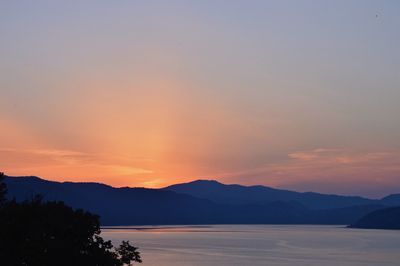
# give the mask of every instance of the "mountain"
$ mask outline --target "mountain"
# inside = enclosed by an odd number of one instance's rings
[[[353,228],[374,229],[395,229],[400,230],[400,207],[392,207],[390,208],[386,208],[377,210],[367,214],[360,219],[349,227]]]
[[[188,183],[178,184],[166,187],[164,190],[172,191],[180,193],[184,193],[196,197],[210,200],[217,203],[228,204],[241,204],[264,203],[276,201],[296,201],[311,209],[326,209],[343,208],[358,205],[373,205],[382,204],[382,202],[378,200],[374,200],[353,196],[347,196],[329,195],[311,192],[302,193],[286,190],[276,189],[264,186],[244,186],[235,184],[231,185],[227,185],[211,180],[198,180]]]
[[[392,194],[386,197],[382,198],[381,202],[387,205],[396,206],[400,206],[400,194]]]
[[[8,198],[14,198],[18,201],[29,200],[37,194],[41,194],[45,200],[56,200],[63,201],[74,208],[81,208],[99,215],[102,225],[160,225],[183,224],[350,224],[369,212],[385,207],[378,202],[356,197],[347,197],[342,201],[335,196],[325,195],[328,199],[323,199],[324,194],[311,193],[323,198],[318,200],[326,202],[326,208],[322,208],[323,204],[319,203],[312,204],[308,203],[312,198],[307,198],[310,193],[302,193],[283,191],[287,197],[281,195],[282,190],[277,190],[260,186],[246,187],[235,185],[224,185],[214,181],[197,181],[190,183],[189,187],[195,188],[196,194],[184,191],[172,191],[172,188],[182,188],[182,184],[163,189],[131,188],[115,188],[104,184],[94,183],[53,182],[31,176],[29,177],[6,177],[5,182],[8,188]],[[306,200],[295,200],[300,198],[292,195],[306,195]],[[353,206],[346,206],[347,201],[354,198]],[[207,198],[200,194],[202,189],[205,195],[214,195],[214,197]],[[340,207],[334,208],[331,199],[336,199],[335,204]],[[235,192],[239,191],[240,198],[235,196],[231,189]],[[265,194],[270,191],[276,194],[269,194],[269,199]],[[208,191],[210,186],[214,190]],[[219,198],[225,200],[214,200]],[[309,208],[316,206],[320,208]]]
[[[62,183],[43,180],[37,177],[7,177],[5,180],[8,190],[8,197],[21,201],[32,198],[36,194],[42,194],[45,200],[60,200],[75,208],[81,208],[99,215],[102,225],[157,224],[182,224],[196,222],[203,223],[208,222],[205,217],[212,217],[216,204],[204,199],[198,199],[191,196],[172,192],[141,188],[114,188],[103,184],[93,183],[76,183],[66,182]]]

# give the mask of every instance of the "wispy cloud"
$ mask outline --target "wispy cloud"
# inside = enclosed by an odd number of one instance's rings
[[[16,159],[24,162],[24,166],[8,167],[17,173],[26,174],[35,174],[54,177],[55,173],[60,172],[63,178],[67,179],[70,177],[85,177],[91,179],[91,177],[100,179],[114,179],[130,177],[134,177],[138,175],[145,175],[154,173],[154,171],[137,165],[147,161],[143,158],[132,158],[128,156],[111,156],[107,154],[95,153],[90,153],[72,150],[60,149],[28,149],[0,148],[0,154],[2,154],[2,165],[13,164]]]
[[[318,184],[319,188],[329,192],[329,187],[339,193],[341,192],[351,194],[351,191],[358,191],[354,184],[361,184],[357,187],[363,187],[364,191],[367,191],[366,185],[372,188],[378,184],[382,187],[389,187],[397,184],[400,177],[400,151],[360,151],[347,149],[325,148],[317,148],[319,149],[294,151],[287,154],[287,159],[272,163],[267,162],[257,167],[238,171],[219,173],[219,175],[224,181],[251,184],[257,184],[259,183],[274,186],[297,188],[305,188],[304,183],[310,188],[315,188],[312,184]]]

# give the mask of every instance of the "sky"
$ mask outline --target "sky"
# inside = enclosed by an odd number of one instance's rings
[[[0,1],[0,170],[9,175],[35,175],[58,181],[100,182],[116,186],[160,187],[198,179],[214,179],[225,183],[258,184],[301,191],[361,195],[375,198],[400,191],[400,2],[393,0],[281,1],[160,1],[27,1]]]

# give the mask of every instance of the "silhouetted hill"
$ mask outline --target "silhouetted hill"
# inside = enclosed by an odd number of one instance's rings
[[[95,183],[80,183],[47,181],[36,177],[6,177],[5,182],[8,187],[8,197],[14,198],[18,201],[29,199],[38,194],[43,195],[45,200],[58,200],[63,201],[74,208],[81,208],[100,215],[101,225],[154,225],[183,224],[348,224],[353,223],[365,214],[385,206],[373,204],[365,204],[361,206],[351,206],[343,208],[333,208],[328,199],[327,209],[314,210],[298,200],[292,200],[291,195],[302,195],[307,193],[284,191],[288,197],[286,198],[279,194],[280,190],[259,186],[251,187],[250,191],[246,191],[248,187],[233,185],[224,185],[217,182],[200,181],[194,182],[206,192],[209,186],[219,188],[212,191],[216,194],[221,193],[220,197],[230,200],[216,202],[212,200],[163,189],[129,188],[114,188],[107,185]],[[244,191],[240,198],[229,198],[231,187],[236,191]],[[281,197],[271,197],[266,200],[265,191],[271,191]],[[228,188],[226,194],[220,188]],[[366,198],[362,202],[371,203]],[[251,197],[246,202],[246,196]],[[321,207],[321,203],[315,205]]]
[[[367,214],[360,219],[349,227],[353,228],[374,229],[400,229],[400,207],[393,207],[387,208],[377,210]]]
[[[113,225],[146,224],[173,224],[178,223],[183,224],[195,221],[201,223],[205,222],[204,217],[211,216],[215,204],[207,200],[195,198],[191,196],[172,192],[141,188],[114,188],[106,185],[95,183],[74,183],[68,182],[62,183],[43,180],[36,177],[7,177],[5,183],[7,184],[9,197],[14,197],[19,201],[31,198],[36,194],[42,194],[45,200],[60,200],[75,208],[81,208],[100,215],[102,224]]]
[[[353,196],[328,195],[311,192],[302,193],[291,191],[271,188],[264,186],[245,186],[233,184],[234,185],[227,185],[211,180],[198,180],[188,183],[178,184],[163,188],[166,190],[187,194],[196,197],[211,200],[218,203],[229,204],[240,204],[263,203],[278,201],[296,201],[311,209],[319,209],[342,208],[357,205],[374,205],[381,204],[379,200],[374,200]]]
[[[400,194],[392,194],[386,197],[382,198],[382,202],[388,205],[396,206],[400,206]]]

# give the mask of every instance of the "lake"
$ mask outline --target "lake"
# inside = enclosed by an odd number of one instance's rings
[[[102,228],[102,235],[105,239],[112,240],[114,244],[118,244],[121,240],[129,240],[134,245],[139,247],[144,261],[142,265],[151,266],[186,266],[197,265],[201,266],[244,265],[254,266],[259,265],[278,266],[309,266],[316,265],[329,266],[366,265],[370,266],[399,265],[400,261],[400,231],[351,229],[340,226],[298,225],[213,225],[211,226],[160,226],[150,227],[142,226]]]

